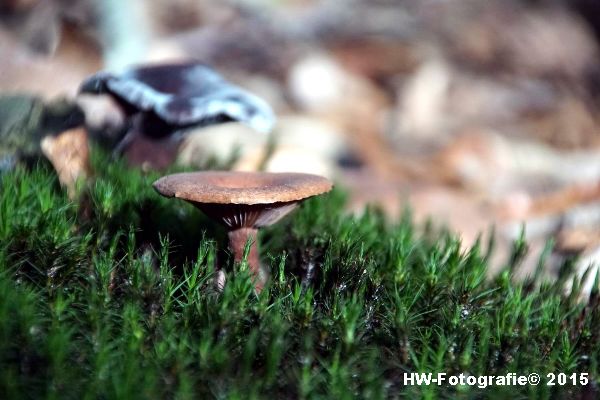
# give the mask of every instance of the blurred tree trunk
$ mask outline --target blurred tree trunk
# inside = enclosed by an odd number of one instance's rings
[[[106,68],[114,71],[118,71],[132,64],[139,63],[145,59],[148,49],[148,43],[150,39],[150,21],[146,4],[139,0],[128,1],[116,0],[104,0],[96,3],[99,19],[99,25],[104,51],[104,63]]]

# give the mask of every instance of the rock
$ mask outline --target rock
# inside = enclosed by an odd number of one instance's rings
[[[259,133],[240,123],[232,122],[217,125],[193,129],[187,134],[179,150],[178,162],[183,165],[202,167],[211,157],[221,166],[236,160],[253,159],[260,160],[265,154],[268,136]],[[257,165],[253,165],[247,170],[256,170]]]
[[[446,133],[447,119],[448,94],[451,75],[449,68],[442,60],[434,58],[422,64],[412,76],[405,83],[400,95],[399,132],[404,135],[423,137],[429,137],[434,136],[438,138]]]
[[[39,142],[41,138],[40,126],[43,122],[44,106],[43,102],[35,96],[28,96],[12,95],[10,96],[0,96],[0,155],[17,157],[21,154],[34,154],[39,152]]]
[[[353,86],[353,80],[346,71],[331,58],[323,54],[314,54],[303,59],[294,65],[291,69],[288,76],[288,86],[292,97],[299,106],[308,111],[318,113],[335,107],[341,102],[345,102],[345,97],[348,93],[349,86]]]
[[[343,135],[335,126],[320,119],[306,116],[291,115],[280,117],[270,138],[238,123],[229,123],[218,126],[196,129],[189,134],[180,149],[178,161],[184,165],[202,166],[206,161],[212,158],[219,164],[226,164],[234,158],[232,170],[255,171],[262,169],[269,172],[297,172],[314,173],[330,177],[336,176],[338,158],[350,150]]]
[[[294,172],[315,174],[331,178],[336,175],[335,163],[305,148],[278,146],[264,164],[264,170],[268,172]]]

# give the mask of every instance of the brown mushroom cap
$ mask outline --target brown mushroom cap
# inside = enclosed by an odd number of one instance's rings
[[[153,186],[161,194],[167,197],[175,197],[188,201],[200,209],[210,217],[219,221],[231,229],[246,227],[251,228],[258,228],[273,224],[295,209],[298,203],[306,198],[327,192],[332,189],[332,183],[324,177],[309,174],[295,173],[224,172],[206,171],[168,175],[156,181]]]
[[[153,186],[161,194],[167,197],[174,197],[197,203],[228,204],[251,205],[285,202],[293,202],[330,191],[333,184],[326,178],[312,174],[294,173],[237,172],[207,171],[204,172],[180,173],[166,176],[156,181]]]

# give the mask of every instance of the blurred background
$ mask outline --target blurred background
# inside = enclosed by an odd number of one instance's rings
[[[95,138],[117,135],[125,119],[110,98],[76,95],[82,79],[102,69],[118,71],[131,64],[194,59],[206,63],[232,81],[267,100],[279,117],[271,137],[232,123],[194,130],[179,149],[179,163],[200,166],[209,158],[227,162],[236,170],[301,171],[326,175],[348,190],[350,211],[360,213],[367,204],[378,204],[393,222],[409,204],[417,221],[431,220],[435,226],[447,226],[461,236],[465,248],[495,227],[497,247],[493,262],[500,267],[524,224],[530,251],[523,270],[531,272],[549,240],[555,245],[549,253],[549,273],[567,257],[579,256],[577,263],[580,272],[600,257],[600,59],[600,3],[595,0],[129,0],[0,0],[0,138],[19,124],[28,127],[40,106],[54,109],[51,129],[58,130],[84,123],[86,134]],[[73,106],[82,112],[74,118]]]

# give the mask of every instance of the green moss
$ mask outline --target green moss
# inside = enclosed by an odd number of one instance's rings
[[[518,241],[504,271],[487,280],[487,252],[478,244],[465,253],[455,235],[414,227],[408,212],[398,224],[390,224],[378,210],[370,209],[358,218],[343,214],[345,195],[339,191],[307,201],[296,213],[261,234],[263,261],[272,267],[271,284],[257,297],[245,270],[232,264],[230,256],[222,247],[224,233],[190,205],[158,196],[150,186],[157,174],[144,175],[95,151],[94,160],[98,178],[76,205],[62,193],[52,172],[43,164],[29,171],[18,168],[0,180],[0,398],[120,399],[147,398],[288,398],[483,397],[568,397],[593,388],[548,386],[496,387],[404,386],[403,372],[444,372],[450,374],[486,375],[511,373],[588,372],[594,385],[598,378],[600,319],[598,291],[584,304],[563,295],[562,282],[544,282],[539,274],[521,283],[511,278],[527,246]],[[215,293],[210,282],[217,262],[230,272],[224,293]]]

